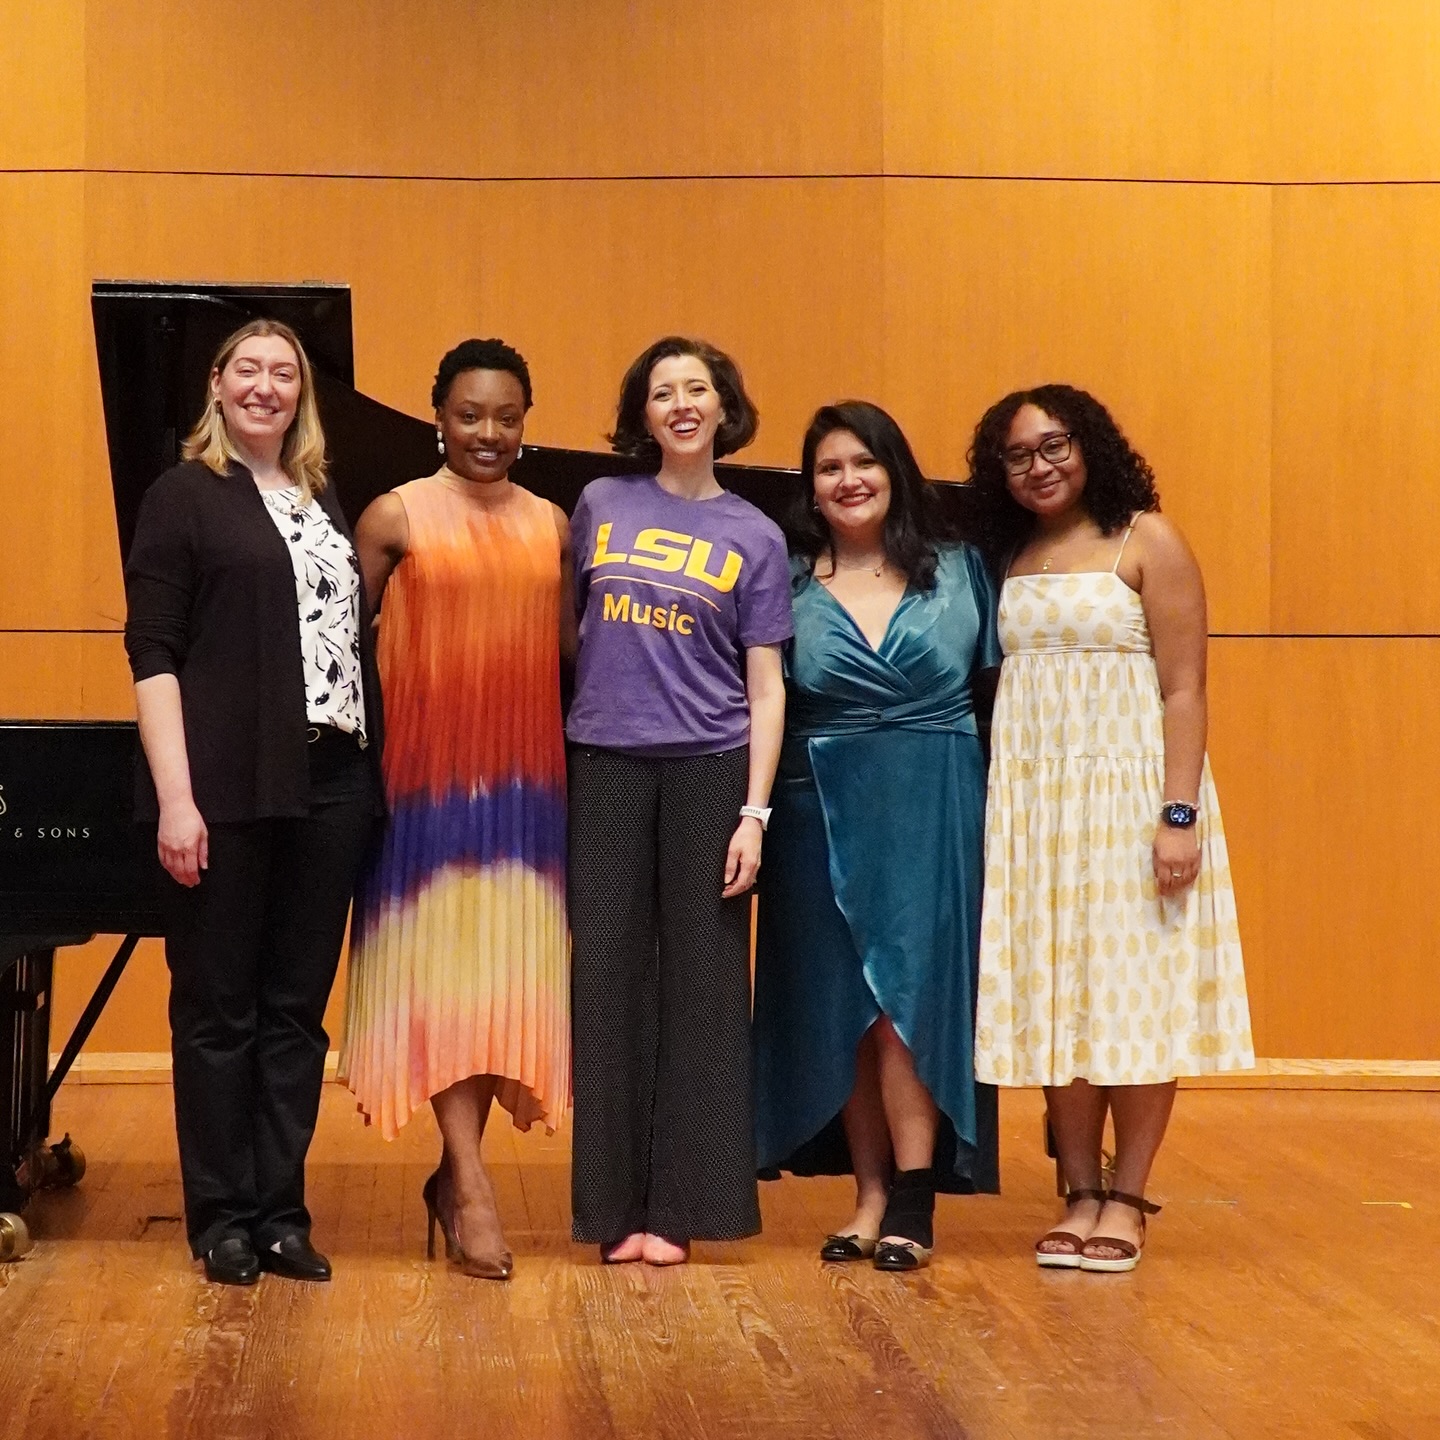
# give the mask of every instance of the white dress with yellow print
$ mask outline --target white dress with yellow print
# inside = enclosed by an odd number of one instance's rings
[[[1234,896],[1219,805],[1207,757],[1199,797],[1200,870],[1196,884],[1172,900],[1159,897],[1152,870],[1152,846],[1164,790],[1163,704],[1141,597],[1112,572],[1014,576],[1003,585],[998,616],[1004,659],[993,722],[976,1045],[976,1079],[1003,1085],[1064,1085],[1078,1078],[1105,1085],[1157,1083],[1180,1076],[1250,1068],[1254,1059]]]

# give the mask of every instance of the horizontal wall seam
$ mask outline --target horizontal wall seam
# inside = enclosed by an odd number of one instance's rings
[[[148,176],[182,178],[287,179],[488,184],[688,182],[709,181],[793,182],[797,181],[928,180],[1001,183],[1198,186],[1274,189],[1417,187],[1440,186],[1440,174],[1430,178],[1280,180],[1066,174],[1055,175],[918,172],[787,172],[547,174],[535,173],[480,175],[385,172],[311,171],[275,171],[101,167],[0,167],[0,175]]]

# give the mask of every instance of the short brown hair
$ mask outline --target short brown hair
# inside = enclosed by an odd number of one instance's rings
[[[758,409],[747,393],[738,366],[728,355],[703,340],[670,335],[653,343],[630,365],[622,381],[614,430],[607,438],[616,453],[660,464],[660,448],[646,426],[645,413],[652,371],[659,360],[690,355],[703,361],[722,403],[723,417],[715,436],[714,455],[718,459],[742,449],[752,441],[758,428]]]

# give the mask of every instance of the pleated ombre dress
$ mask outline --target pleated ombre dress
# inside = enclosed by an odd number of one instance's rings
[[[515,486],[501,506],[475,499],[461,479],[446,470],[397,488],[409,525],[409,546],[385,590],[377,653],[387,720],[384,765],[389,823],[360,887],[355,906],[340,1073],[366,1116],[390,1139],[433,1095],[472,1075],[499,1075],[496,1096],[523,1130],[538,1120],[553,1129],[568,1102],[570,1066],[568,944],[565,910],[565,765],[559,689],[560,541],[551,504]]]

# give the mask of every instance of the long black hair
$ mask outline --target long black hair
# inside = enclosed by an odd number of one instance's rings
[[[1011,496],[1003,457],[1011,424],[1019,409],[1030,403],[1062,424],[1072,435],[1085,464],[1086,480],[1080,503],[1106,536],[1125,526],[1136,512],[1159,511],[1160,503],[1151,466],[1131,445],[1105,406],[1088,392],[1065,384],[1053,383],[1011,393],[987,410],[976,427],[968,456],[978,542],[992,568],[1003,566],[1028,538],[1036,518]]]
[[[816,507],[814,484],[817,447],[830,434],[840,431],[852,432],[885,469],[890,481],[890,502],[884,525],[883,542],[888,561],[905,574],[909,583],[922,591],[934,588],[938,546],[946,538],[930,488],[899,425],[886,411],[867,401],[849,400],[821,407],[811,421],[803,440],[801,470],[805,484],[790,517],[788,528],[793,549],[809,561],[812,570],[819,555],[831,547],[831,530]]]

